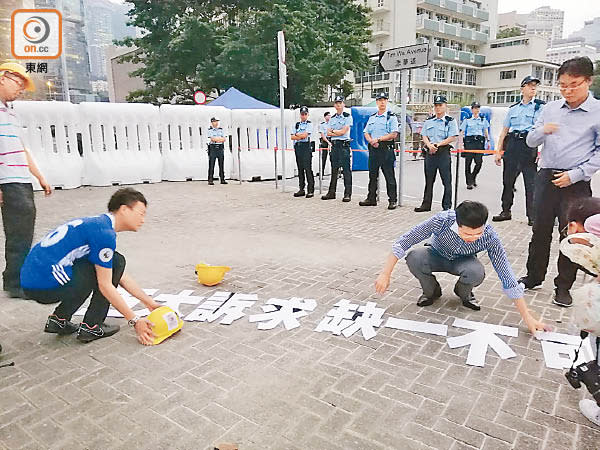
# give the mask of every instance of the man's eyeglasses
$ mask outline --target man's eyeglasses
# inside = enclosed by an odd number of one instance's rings
[[[586,82],[585,78],[584,80],[574,85],[569,86],[559,85],[559,89],[562,91],[572,91],[578,88]]]

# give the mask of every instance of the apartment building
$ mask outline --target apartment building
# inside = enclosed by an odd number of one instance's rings
[[[567,39],[559,40],[554,41],[554,44],[546,50],[547,61],[560,64],[569,59],[577,57],[588,57],[593,61],[600,59],[600,52],[597,47],[586,43],[584,38],[571,38]]]

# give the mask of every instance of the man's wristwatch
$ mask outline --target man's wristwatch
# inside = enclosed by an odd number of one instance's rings
[[[136,324],[140,318],[140,317],[136,315],[132,319],[128,320],[128,324],[133,327],[135,327]]]

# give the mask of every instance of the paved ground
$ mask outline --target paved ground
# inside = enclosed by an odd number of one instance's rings
[[[411,212],[417,201],[408,199],[407,207],[389,213],[384,206],[360,209],[358,193],[351,202],[298,199],[275,191],[269,183],[217,186],[189,182],[141,186],[150,203],[146,224],[140,233],[119,235],[119,248],[128,258],[128,270],[145,286],[168,294],[194,288],[197,295],[208,295],[216,290],[196,284],[193,267],[199,260],[234,267],[219,290],[258,294],[260,300],[248,312],[261,313],[259,306],[271,296],[315,298],[319,305],[295,330],[260,331],[244,318],[230,325],[186,323],[182,332],[157,347],[141,347],[127,327],[112,338],[82,346],[72,337],[59,338],[40,332],[51,307],[28,301],[0,298],[0,341],[5,349],[0,362],[15,361],[16,366],[0,369],[0,449],[205,449],[218,441],[238,442],[241,449],[520,449],[597,449],[600,435],[577,410],[577,402],[586,393],[569,388],[561,371],[545,369],[540,344],[529,336],[509,300],[504,297],[486,255],[482,257],[489,277],[476,291],[484,306],[480,312],[465,311],[452,293],[453,277],[440,277],[445,296],[433,307],[421,309],[414,304],[420,290],[403,263],[398,264],[389,293],[382,297],[373,295],[373,283],[396,235],[426,217]],[[521,327],[519,338],[504,338],[519,356],[503,362],[490,351],[484,369],[465,366],[466,348],[451,350],[442,338],[381,328],[370,342],[356,335],[349,339],[312,331],[321,318],[342,297],[362,304],[370,300],[387,309],[386,315],[451,324],[454,317]],[[36,239],[58,224],[73,217],[102,212],[114,188],[85,188],[57,192],[49,200],[37,195],[38,214]],[[530,230],[520,219],[497,226],[518,274],[523,273]],[[552,284],[550,276],[542,288],[526,296],[533,310],[563,331],[569,314],[550,303]],[[421,163],[411,163],[417,181]],[[451,336],[464,334],[464,330],[449,328]],[[487,203],[497,207],[497,195]]]

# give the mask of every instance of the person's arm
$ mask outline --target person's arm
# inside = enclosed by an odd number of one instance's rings
[[[546,127],[545,118],[545,109],[543,109],[539,115],[538,119],[533,127],[529,132],[526,139],[526,142],[529,147],[537,147],[545,142],[546,136],[547,134],[551,134],[557,130],[554,126]],[[547,124],[550,125],[556,125],[554,124]]]
[[[376,292],[382,294],[386,290],[390,283],[391,274],[398,260],[404,257],[407,251],[416,244],[430,237],[431,235],[440,231],[445,221],[445,214],[441,213],[433,216],[429,219],[414,227],[408,232],[398,238],[392,247],[392,252],[388,257],[382,271],[378,277],[375,283]]]
[[[423,141],[425,145],[429,150],[430,155],[431,154],[433,154],[437,151],[437,147],[431,143],[429,137],[424,134],[421,135]]]
[[[119,285],[125,289],[131,295],[139,300],[151,311],[152,311],[160,306],[154,299],[144,292],[144,291],[135,281],[129,274],[125,272],[122,276],[120,280]]]
[[[342,136],[346,134],[349,131],[350,127],[349,125],[346,125],[340,129],[336,130],[331,130],[331,134],[328,133],[328,135],[333,136]]]
[[[37,179],[44,191],[46,196],[51,195],[52,189],[45,179],[43,175],[37,166],[33,157],[29,151],[25,147],[24,149],[30,173]]]
[[[111,305],[121,313],[126,320],[131,320],[136,316],[119,293],[116,288],[112,283],[112,269],[100,266],[101,265],[95,265],[97,279],[99,289],[103,296],[108,300]],[[138,340],[145,345],[152,345],[154,335],[151,322],[145,318],[141,318],[136,322],[135,329]]]
[[[509,127],[504,126],[499,136],[497,148],[495,156],[495,161],[498,166],[502,165],[501,164],[502,157],[504,150],[503,148],[505,139],[508,134],[509,130]]]
[[[559,187],[564,187],[582,180],[589,181],[592,177],[600,168],[600,146],[596,146],[593,156],[582,164],[575,168],[563,173],[567,175],[569,179],[569,183],[564,185],[559,185]]]
[[[214,136],[216,137],[211,137],[211,142],[216,143],[224,143],[226,139],[224,138],[226,137]]]
[[[537,319],[531,314],[523,297],[524,287],[518,283],[511,266],[507,258],[506,253],[498,237],[495,235],[492,242],[488,248],[488,254],[491,262],[502,284],[505,294],[514,301],[516,307],[529,330],[533,334],[537,331],[550,331],[550,327]]]

